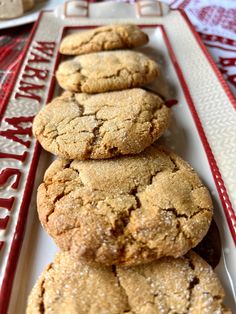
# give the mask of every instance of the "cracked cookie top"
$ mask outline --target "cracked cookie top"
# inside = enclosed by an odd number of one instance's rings
[[[61,96],[56,98],[41,110],[34,119],[33,128],[33,132],[45,150],[65,158],[72,159],[94,159],[109,158],[120,155],[133,154],[139,153],[154,142],[163,132],[167,127],[169,119],[169,110],[164,104],[161,98],[153,93],[137,88],[127,90],[90,95],[82,93],[74,94],[70,92],[66,92]]]
[[[116,90],[119,90],[142,86],[151,82],[157,77],[158,71],[157,64],[146,56],[144,54],[133,51],[125,50],[121,50],[121,51],[93,53],[86,55],[79,56],[71,60],[61,63],[56,74],[57,80],[60,86],[65,89],[73,92],[98,93]]]
[[[177,259],[171,258],[164,258],[149,264],[129,268],[96,266],[73,259],[70,254],[61,252],[57,254],[53,263],[49,265],[39,278],[29,297],[26,314],[59,314],[63,313],[78,314],[124,314],[162,314],[211,313],[231,314],[223,305],[224,291],[217,277],[209,265],[195,253],[189,252],[186,256]]]
[[[37,198],[38,211],[40,220],[44,227],[62,250],[71,252],[75,256],[107,265],[121,264],[126,265],[134,265],[147,262],[165,256],[179,257],[198,244],[206,234],[212,218],[212,202],[208,191],[192,168],[179,157],[156,145],[152,145],[139,155],[123,157],[100,161],[90,160],[85,161],[58,159],[54,161],[45,173],[44,182],[39,186]]]
[[[91,30],[77,32],[67,36],[62,40],[60,47],[60,53],[67,55],[79,55],[94,52],[126,48],[132,48],[144,45],[148,42],[148,35],[143,32],[138,26],[130,24],[114,24],[116,25],[111,25],[99,27]]]

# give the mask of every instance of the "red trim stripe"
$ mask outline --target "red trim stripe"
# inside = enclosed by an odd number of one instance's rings
[[[182,86],[185,91],[185,95],[188,101],[190,109],[199,133],[201,139],[204,146],[211,169],[213,176],[221,201],[228,224],[231,234],[236,246],[236,217],[235,212],[230,201],[226,188],[210,146],[199,118],[193,102],[187,85],[184,79],[183,74],[178,64],[173,51],[170,45],[169,46],[170,52],[173,56],[174,60],[174,64],[179,75]],[[180,12],[193,34],[198,44],[208,61],[216,75],[225,92],[228,97],[231,104],[236,110],[236,101],[232,93],[223,77],[206,48],[203,44],[200,37],[196,32],[193,26],[187,16],[185,12],[181,10]]]
[[[34,184],[35,178],[39,157],[41,150],[40,144],[36,143],[29,172],[27,178],[26,182],[23,196],[16,227],[11,245],[10,252],[8,258],[6,267],[0,292],[0,314],[6,314],[8,309],[11,293],[13,283],[16,269],[24,237],[25,229],[32,192]],[[20,69],[27,54],[28,49],[34,36],[39,23],[45,11],[42,11],[39,16],[32,30],[25,50],[24,48],[23,56],[19,65],[16,73],[12,82],[12,88],[17,80]],[[52,98],[54,90],[55,82],[55,77],[53,77],[50,84],[47,100],[46,99],[47,103]],[[8,94],[3,101],[3,109],[1,112],[0,123],[8,103],[11,93]],[[58,53],[56,61],[54,68],[54,73],[56,67],[58,64]]]

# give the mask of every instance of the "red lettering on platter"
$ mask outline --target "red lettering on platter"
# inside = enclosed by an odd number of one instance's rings
[[[18,90],[15,95],[15,99],[26,98],[36,100],[39,104],[41,101],[41,96],[37,92],[44,89],[45,85],[37,84],[31,82],[27,82],[26,79],[28,78],[32,79],[37,78],[41,80],[45,80],[48,76],[49,71],[46,69],[39,69],[26,65],[24,69],[24,73],[21,77],[25,80],[20,80]],[[55,48],[55,42],[35,42],[37,43],[33,46],[33,50],[30,54],[30,59],[27,61],[30,63],[49,63],[53,55]]]
[[[51,60],[46,57],[43,57],[37,54],[38,53],[31,52],[30,55],[33,58],[29,59],[29,61],[27,62],[32,63],[49,63],[50,61]]]
[[[52,57],[54,52],[55,46],[55,42],[47,42],[37,41],[36,44],[37,42],[37,47],[35,47],[35,49],[45,54],[50,57]]]
[[[15,177],[15,179],[11,186],[13,189],[17,189],[20,180],[21,174],[21,173],[19,169],[9,168],[5,168],[7,169],[2,170],[0,174],[0,186],[3,186],[10,178]]]
[[[36,100],[39,104],[41,101],[41,97],[38,95],[32,92],[32,91],[36,91],[41,90],[46,86],[44,85],[40,85],[31,83],[21,80],[19,84],[20,84],[19,89],[20,92],[17,92],[15,95],[15,97],[16,99],[21,98],[27,98]]]
[[[32,126],[23,128],[20,124],[29,122],[32,123],[34,116],[30,116],[28,117],[21,117],[5,118],[5,121],[9,124],[15,127],[15,129],[11,129],[0,131],[0,136],[3,136],[9,139],[19,143],[23,145],[28,148],[30,147],[30,143],[32,143],[28,140],[24,140],[16,136],[17,135],[27,135],[31,137],[32,135]]]
[[[7,158],[12,159],[13,159],[23,162],[25,161],[28,154],[26,151],[21,155],[14,154],[8,153],[6,153],[0,152],[0,158],[7,159]]]
[[[0,208],[4,208],[8,210],[9,211],[11,211],[13,203],[14,203],[14,199],[16,198],[13,197],[9,197],[11,198],[0,198]]]
[[[33,63],[34,62],[39,63],[37,62],[44,63],[49,63],[54,51],[55,47],[55,42],[36,42],[36,46],[33,46],[33,48],[35,52],[31,52],[31,58],[29,59],[29,63]],[[44,56],[40,56],[40,55],[36,53],[38,52],[36,51],[41,52]],[[51,58],[48,58],[49,57]]]
[[[48,76],[49,71],[45,69],[37,69],[32,67],[28,65],[26,65],[25,69],[24,67],[24,72],[27,72],[27,74],[23,74],[23,78],[37,78],[41,80],[45,80]]]
[[[10,216],[7,216],[3,218],[0,218],[0,228],[1,230],[5,230],[8,224]]]
[[[0,208],[4,208],[8,210],[9,211],[11,211],[15,198],[13,197],[7,199],[1,198],[0,199]],[[7,226],[9,221],[10,216],[8,214],[6,217],[2,218],[0,218],[0,229],[6,229]]]

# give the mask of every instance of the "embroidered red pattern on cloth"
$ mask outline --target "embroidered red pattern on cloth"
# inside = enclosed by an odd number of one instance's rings
[[[213,58],[213,59],[226,80],[234,95],[236,95],[236,11],[235,0],[216,0],[212,1],[206,0],[174,0],[170,1],[165,1],[174,9],[179,8],[184,10],[195,27]]]

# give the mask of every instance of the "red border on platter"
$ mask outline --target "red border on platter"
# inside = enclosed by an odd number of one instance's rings
[[[23,239],[30,200],[38,162],[40,150],[39,144],[36,143],[24,192],[23,200],[21,204],[16,228],[11,246],[0,294],[0,313],[3,314],[7,313],[12,286]],[[174,66],[191,112],[198,130],[199,135],[204,147],[215,182],[218,191],[233,240],[236,242],[236,231],[235,233],[236,218],[223,181],[213,154],[212,152],[196,110],[182,72],[179,66],[170,42],[163,26],[154,24],[152,25],[138,25],[141,27],[160,27],[172,62]],[[235,100],[226,83],[200,39],[190,23],[185,13],[181,12],[184,19],[185,19],[195,38],[217,76],[221,84],[233,106],[236,108]],[[38,25],[42,17],[43,13],[42,11],[37,21],[34,26],[24,51],[23,56],[19,65],[12,84],[13,87],[15,83],[29,47]],[[49,89],[47,100],[48,102],[54,93],[55,80],[56,79],[52,78]],[[96,27],[95,25],[91,26],[78,26],[74,27],[67,26],[62,29],[61,37],[67,29],[84,28],[92,28]],[[4,99],[1,114],[2,118],[11,94],[10,92]],[[58,51],[57,54],[54,69],[54,71],[60,59]]]
[[[230,200],[223,180],[217,164],[208,141],[193,103],[191,97],[191,96],[184,78],[183,77],[183,81],[186,86],[187,94],[189,94],[191,104],[190,108],[198,130],[201,139],[205,149],[214,179],[221,201],[231,234],[236,246],[236,216]],[[179,9],[180,14],[182,15],[201,49],[203,53],[206,57],[208,61],[216,75],[234,109],[236,109],[236,100],[234,96],[219,70],[214,62],[207,49],[204,45],[199,35],[198,35],[185,12]],[[183,76],[181,69],[179,68],[180,73],[181,71],[181,76]]]
[[[163,36],[172,62],[174,66],[187,101],[189,107],[197,128],[198,132],[206,153],[211,170],[217,189],[227,221],[234,243],[236,245],[236,215],[231,203],[223,180],[216,161],[206,136],[200,119],[198,115],[187,84],[184,77],[183,73],[179,65],[173,49],[163,26],[161,25]],[[217,76],[229,99],[234,108],[236,108],[236,101],[226,82],[218,69],[215,64],[213,60],[204,46],[199,36],[194,29],[185,12],[181,11],[180,12],[186,21],[199,45]]]
[[[11,82],[11,86],[9,86],[8,91],[8,92],[4,98],[2,100],[2,104],[0,108],[0,124],[1,122],[3,117],[11,95],[12,95],[12,91],[11,87],[13,87],[16,82],[19,73],[22,65],[24,61],[27,54],[27,52],[32,41],[33,36],[34,36],[40,21],[44,13],[48,12],[52,12],[54,10],[45,10],[40,12],[37,20],[34,24],[26,44],[22,52],[22,56],[17,66],[16,65],[16,69],[13,80]]]
[[[0,292],[0,314],[6,314],[8,309],[11,293],[12,288],[21,248],[24,238],[25,229],[28,215],[28,211],[31,199],[32,192],[34,184],[37,167],[41,150],[41,147],[38,142],[36,142],[31,163],[28,175],[26,181],[25,187],[22,200],[20,207],[16,226],[8,257],[5,271]],[[46,10],[41,12],[40,13],[38,19],[35,23],[31,32],[27,43],[23,51],[23,55],[17,68],[14,78],[11,83],[12,88],[15,84],[31,43],[44,12],[52,12],[52,10]],[[9,92],[7,96],[3,100],[3,104],[1,108],[0,115],[0,124],[4,115],[9,99],[13,92]],[[49,102],[53,95],[55,83],[55,77],[52,77],[49,88],[47,97],[46,102]],[[59,56],[57,52],[56,60],[53,71],[54,72],[57,66],[59,61]],[[13,90],[10,87],[8,91]]]
[[[33,184],[27,190],[27,184],[30,178],[30,176],[35,176],[36,170],[33,172],[29,171],[26,183],[26,187],[24,191],[23,200],[21,206],[13,239],[8,257],[7,263],[1,287],[0,294],[0,313],[4,314],[7,313],[11,291],[17,265],[21,247],[23,241],[25,228],[25,224],[24,219],[27,218],[29,204],[30,202],[30,197],[32,190]],[[13,87],[16,82],[20,70],[27,53],[29,47],[37,28],[42,16],[42,12],[41,12],[38,19],[35,23],[31,32],[29,38],[25,47],[24,46],[23,55],[17,67],[16,72],[14,78],[11,82],[11,86]],[[0,111],[0,124],[4,116],[4,115],[9,99],[13,92],[9,92],[3,100],[2,105]],[[38,164],[34,162],[34,168]],[[34,177],[30,179],[34,182]],[[33,160],[30,168],[32,169]],[[26,190],[29,193],[26,196]],[[9,87],[9,91],[13,89]]]
[[[162,26],[164,39],[168,48],[169,54],[176,71],[183,90],[188,104],[192,115],[196,125],[198,132],[206,153],[211,170],[224,211],[228,224],[231,234],[235,244],[236,244],[236,219],[235,212],[230,201],[229,197],[217,164],[201,123],[201,121],[198,115],[187,84],[184,77],[183,73],[179,65],[169,40],[165,31]],[[184,12],[180,11],[180,12],[186,21],[199,45],[217,76],[229,99],[234,108],[236,108],[236,102],[234,97],[229,88],[208,52],[197,33],[195,31],[187,16]]]

